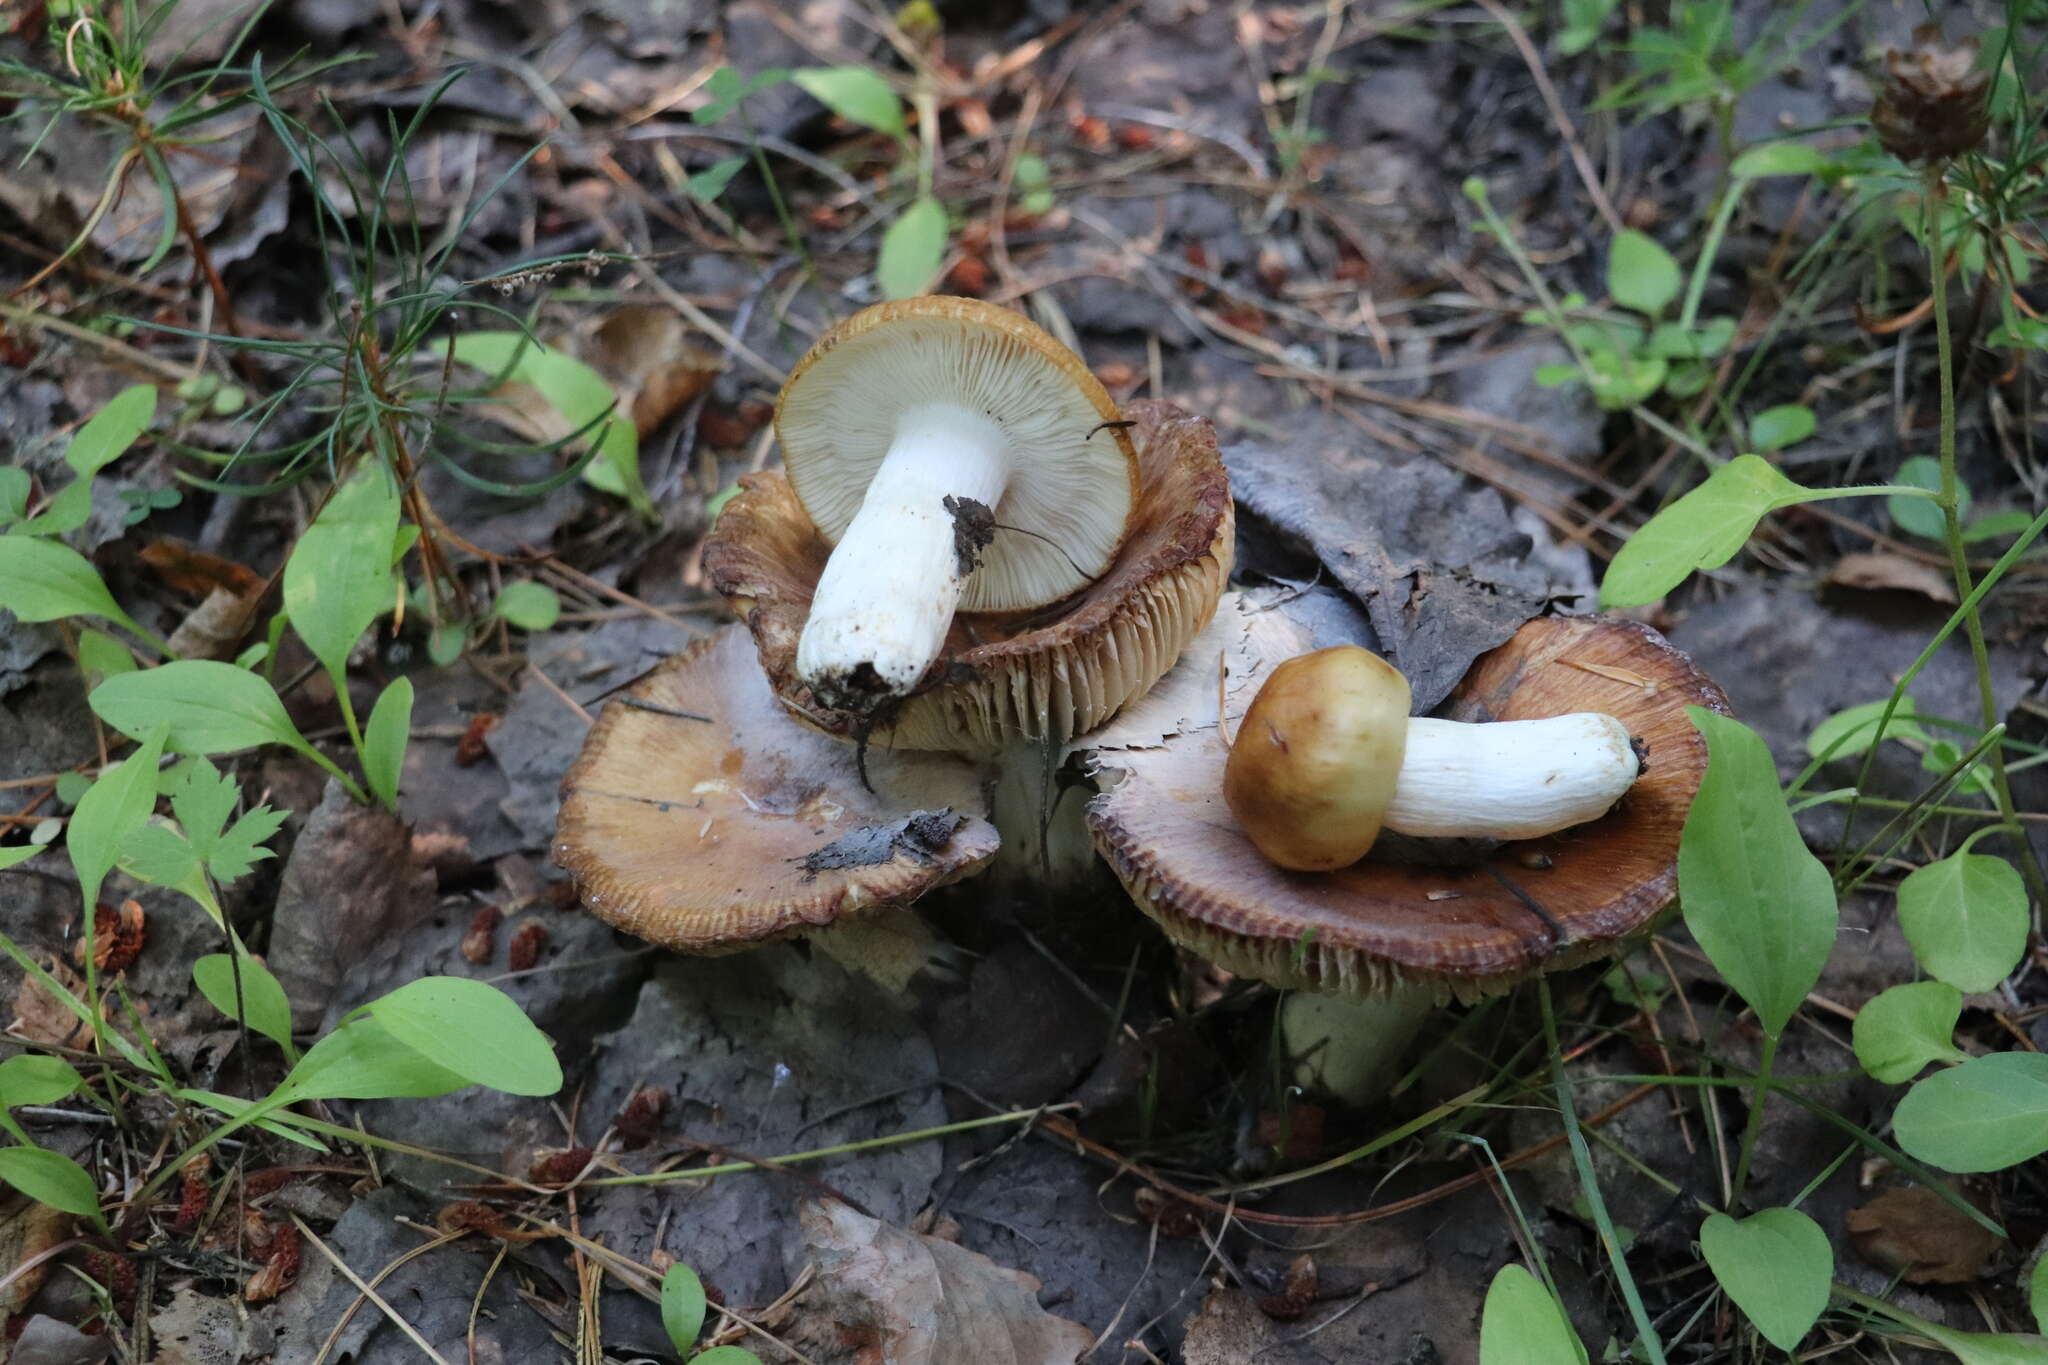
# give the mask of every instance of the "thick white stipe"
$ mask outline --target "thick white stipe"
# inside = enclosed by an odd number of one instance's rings
[[[999,505],[1010,478],[1007,440],[996,422],[956,404],[934,402],[902,413],[889,451],[821,575],[797,652],[797,674],[830,705],[843,706],[862,693],[870,703],[879,695],[907,695],[937,658],[959,601],[963,581],[955,539],[955,518],[943,505],[948,497],[971,499],[993,509]],[[871,666],[874,676],[864,687],[855,685],[862,663]]]
[[[1626,726],[1612,715],[1580,713],[1549,718],[1476,724],[1422,718],[1409,721],[1407,745],[1384,828],[1419,837],[1534,838],[1600,817],[1628,791],[1641,769]]]

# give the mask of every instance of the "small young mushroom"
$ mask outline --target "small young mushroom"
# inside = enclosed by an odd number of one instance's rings
[[[975,299],[933,296],[893,301],[867,308],[827,332],[794,367],[779,397],[775,419],[791,486],[813,524],[835,546],[819,580],[795,656],[797,676],[828,708],[872,715],[912,692],[939,656],[956,610],[1016,612],[1056,602],[1101,576],[1127,537],[1139,495],[1137,457],[1113,401],[1078,356],[1019,314]]]
[[[913,693],[881,711],[841,708],[804,682],[801,647],[818,610],[822,582],[841,555],[814,524],[790,479],[771,472],[745,476],[704,543],[705,576],[753,632],[763,670],[795,715],[842,740],[872,739],[877,747],[995,756],[1027,746],[1059,746],[1111,719],[1126,703],[1147,693],[1209,622],[1229,574],[1234,548],[1234,520],[1228,482],[1211,424],[1163,401],[1145,400],[1128,406],[1129,430],[1115,433],[1137,450],[1140,489],[1129,538],[1092,580],[1048,608],[1025,611],[964,610],[953,618],[928,677]]]
[[[1642,769],[1626,725],[1612,715],[1593,712],[1479,724],[1410,716],[1407,680],[1384,659],[1356,645],[1337,645],[1289,659],[1273,669],[1246,714],[1227,761],[1222,790],[1230,809],[1264,855],[1285,869],[1325,872],[1355,862],[1372,848],[1381,830],[1425,838],[1529,839],[1597,819],[1625,795]]]
[[[978,871],[995,853],[999,840],[987,819],[982,774],[965,760],[934,754],[876,755],[860,781],[853,750],[795,721],[769,689],[744,629],[729,625],[689,646],[612,699],[592,727],[580,756],[564,778],[553,858],[572,876],[589,911],[628,933],[686,953],[720,953],[839,925],[849,917],[906,905],[931,889]]]
[[[1625,802],[1596,819],[1536,838],[1485,847],[1464,865],[1439,866],[1369,857],[1320,872],[1288,871],[1263,855],[1223,799],[1227,754],[1217,732],[1218,638],[1227,670],[1225,711],[1240,746],[1247,741],[1253,690],[1285,661],[1327,641],[1288,621],[1286,609],[1232,595],[1219,607],[1217,623],[1155,691],[1171,707],[1138,706],[1091,742],[1100,794],[1089,804],[1088,824],[1096,846],[1137,904],[1176,942],[1230,971],[1303,991],[1283,1008],[1282,1028],[1296,1054],[1313,1051],[1321,1083],[1357,1103],[1372,1098],[1429,1012],[1446,999],[1476,1000],[1543,973],[1614,954],[1651,923],[1675,895],[1679,835],[1706,767],[1706,745],[1686,712],[1691,704],[1726,714],[1723,693],[1653,630],[1630,621],[1577,618],[1535,619],[1474,664],[1442,710],[1458,720],[1498,725],[1593,710],[1614,717],[1641,743],[1648,760]]]

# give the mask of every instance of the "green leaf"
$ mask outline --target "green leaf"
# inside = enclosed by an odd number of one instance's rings
[[[90,478],[127,451],[147,428],[154,415],[157,395],[153,386],[138,384],[125,389],[111,400],[75,434],[65,454],[65,462],[79,477]]]
[[[200,877],[203,865],[191,842],[163,822],[153,821],[133,831],[122,842],[119,865],[130,876],[150,884],[175,889],[190,885]]]
[[[1686,927],[1728,983],[1754,1009],[1764,1030],[1776,1036],[1814,986],[1833,947],[1839,917],[1833,883],[1825,866],[1809,852],[1784,801],[1773,759],[1763,740],[1740,722],[1695,706],[1687,711],[1708,742],[1709,765],[1682,831],[1679,856],[1679,885]]]
[[[1483,1305],[1479,1356],[1482,1365],[1586,1365],[1587,1353],[1555,1299],[1527,1268],[1512,1262],[1501,1267],[1490,1283]]]
[[[686,180],[686,187],[689,194],[701,203],[710,203],[715,201],[746,162],[745,156],[733,156],[719,160],[705,170],[689,175]]]
[[[692,112],[692,121],[700,125],[708,125],[718,123],[741,101],[749,95],[788,78],[791,72],[782,68],[765,69],[743,82],[731,67],[725,66],[713,71],[705,84],[706,91],[713,97],[712,102]]]
[[[1657,600],[1696,570],[1719,567],[1743,547],[1763,514],[1807,500],[1814,492],[1790,480],[1761,457],[1744,453],[1715,470],[1706,481],[1655,515],[1626,542],[1613,560],[1600,590],[1603,607],[1639,606]]]
[[[1576,364],[1546,364],[1536,368],[1533,377],[1536,384],[1543,388],[1555,388],[1582,378],[1582,372]]]
[[[1878,721],[1882,718],[1888,698],[1845,708],[1817,726],[1807,740],[1808,754],[1814,758],[1840,759],[1858,756],[1868,751],[1875,739]],[[1903,696],[1885,730],[1885,738],[1932,743],[1932,736],[1920,725],[1913,698]]]
[[[83,904],[94,905],[107,872],[113,868],[129,835],[146,824],[155,807],[158,788],[157,767],[167,739],[160,723],[149,731],[138,749],[121,762],[103,771],[80,799],[67,825],[66,844],[68,855],[80,879]]]
[[[77,643],[77,657],[88,691],[110,676],[133,671],[137,668],[136,660],[127,647],[113,637],[97,630],[85,629],[79,632]]]
[[[1805,440],[1813,434],[1817,424],[1816,417],[1811,408],[1800,404],[1788,404],[1769,408],[1752,418],[1749,426],[1751,443],[1758,451],[1776,451]]]
[[[700,1278],[688,1265],[673,1264],[663,1275],[660,1294],[660,1312],[664,1328],[674,1349],[687,1358],[700,1333],[707,1309],[707,1300]]]
[[[282,601],[292,626],[332,678],[338,691],[346,687],[345,668],[353,647],[379,616],[396,604],[388,556],[398,530],[400,503],[398,490],[382,463],[366,462],[362,471],[338,486],[293,549],[283,570]]]
[[[1945,982],[1931,981],[1899,985],[1885,990],[1862,1007],[1853,1023],[1853,1047],[1859,1062],[1874,1079],[1889,1085],[1911,1080],[1931,1062],[1961,1060],[1964,1056],[1952,1043],[1962,1004],[1961,993]]]
[[[457,336],[449,344],[456,360],[509,382],[528,384],[559,412],[571,431],[588,431],[585,439],[595,445],[599,455],[586,469],[584,479],[602,490],[627,497],[635,508],[651,516],[654,508],[639,475],[637,433],[631,421],[619,412],[616,394],[600,374],[583,361],[549,348],[518,331],[478,331]]]
[[[180,753],[204,755],[237,751],[268,743],[279,743],[306,752],[312,747],[298,734],[275,691],[262,677],[228,663],[205,660],[183,660],[110,678],[89,694],[89,703],[96,714],[123,733],[138,738],[150,727],[169,726],[166,748]]]
[[[1941,540],[1945,531],[1945,520],[1940,508],[1929,499],[1894,494],[1886,498],[1887,511],[1895,525],[1908,533],[1928,539]],[[1893,483],[1937,491],[1941,488],[1941,471],[1939,461],[1931,457],[1917,456],[1902,462],[1894,476]],[[1959,485],[1957,513],[1959,521],[1967,519],[1970,503],[1969,490]]]
[[[1729,169],[1734,179],[1751,179],[1785,175],[1809,175],[1824,171],[1831,164],[1820,152],[1809,144],[1790,141],[1779,141],[1751,147],[1737,156]]]
[[[1598,38],[1607,18],[1618,5],[1619,0],[1563,0],[1562,10],[1563,24],[1555,41],[1560,55],[1574,56],[1590,47]]]
[[[255,861],[274,855],[260,845],[279,830],[287,814],[262,805],[249,811],[230,826],[229,820],[241,794],[236,783],[202,758],[193,757],[181,764],[163,788],[195,856],[217,881],[229,882],[247,874]]]
[[[728,1345],[717,1347],[690,1357],[688,1365],[762,1365],[758,1356],[742,1347]]]
[[[1982,854],[1959,853],[1914,870],[1899,886],[1897,900],[1900,925],[1920,962],[1930,975],[1967,993],[1995,989],[2017,965],[2025,949],[2029,920],[2026,892],[2018,872],[2006,860]]]
[[[279,1044],[288,1054],[293,1051],[290,1002],[284,989],[263,963],[246,953],[240,957],[241,1015],[236,1010],[236,957],[224,953],[202,956],[192,964],[193,982],[212,1006],[230,1019],[240,1019],[251,1029]]]
[[[85,525],[91,514],[92,502],[92,479],[75,478],[65,487],[49,498],[42,510],[18,526],[16,534],[31,536],[54,537],[65,535]]]
[[[15,866],[33,857],[44,850],[44,845],[29,844],[22,846],[0,847],[0,870]]]
[[[947,233],[946,213],[938,201],[928,194],[918,197],[889,228],[882,239],[876,275],[886,298],[894,299],[924,294],[942,263]]]
[[[69,1097],[83,1085],[83,1079],[75,1069],[59,1058],[35,1054],[18,1054],[0,1063],[0,1107],[10,1108],[26,1105],[48,1105]]]
[[[0,607],[13,612],[22,622],[42,622],[70,616],[98,616],[135,629],[134,623],[115,602],[96,570],[82,555],[60,543],[13,534],[0,538]]]
[[[835,67],[798,69],[790,73],[790,80],[839,116],[851,122],[900,138],[907,134],[902,101],[888,82],[874,71],[862,66]]]
[[[295,1101],[306,1099],[428,1098],[464,1089],[473,1083],[469,1078],[442,1066],[393,1037],[376,1019],[357,1017],[343,1024],[309,1048],[274,1094]]]
[[[1794,1351],[1828,1306],[1833,1268],[1832,1248],[1825,1233],[1813,1219],[1791,1208],[1768,1208],[1740,1221],[1718,1212],[1709,1216],[1701,1228],[1700,1238],[1703,1255],[1724,1290],[1770,1343],[1787,1352]]]
[[[2038,1327],[2048,1331],[2048,1255],[2037,1259],[2029,1278],[2029,1296],[2030,1308]]]
[[[1965,541],[1974,542],[1985,540],[2011,538],[2023,533],[2032,522],[2033,517],[2024,511],[2013,509],[1990,513],[1963,527],[1962,534]]]
[[[1609,294],[1616,303],[1648,316],[1656,315],[1677,297],[1683,282],[1678,264],[1656,241],[1639,231],[1625,230],[1614,237],[1610,253],[1607,276]]]
[[[2000,1170],[2048,1151],[2048,1053],[2001,1052],[1979,1057],[1919,1081],[1907,1093],[1894,1114],[1893,1129],[1901,1149],[1917,1159],[1951,1172],[1970,1173]]]
[[[99,1222],[100,1216],[97,1187],[91,1176],[73,1160],[59,1153],[32,1146],[20,1145],[0,1149],[0,1181],[12,1186],[31,1199],[50,1207]]]
[[[432,976],[413,981],[363,1007],[395,1040],[470,1081],[511,1094],[540,1096],[556,1094],[564,1080],[551,1043],[508,995],[484,982],[458,977]]]
[[[438,666],[445,666],[460,658],[467,641],[466,629],[460,623],[444,622],[434,626],[429,635],[428,652],[430,661]]]
[[[539,583],[524,581],[507,584],[492,606],[496,615],[522,630],[541,631],[551,628],[560,617],[561,606],[559,598],[551,588]]]
[[[398,792],[409,739],[415,689],[409,678],[400,677],[392,681],[379,697],[365,726],[363,764],[366,778],[372,792],[385,806],[395,812],[398,808]]]
[[[13,466],[0,466],[0,526],[5,526],[21,519],[25,512],[32,489],[32,479],[26,470]]]
[[[1651,354],[1673,360],[1685,359],[1694,360],[1709,359],[1719,356],[1732,341],[1736,328],[1735,319],[1728,317],[1717,317],[1706,321],[1689,330],[1676,323],[1659,324],[1651,333],[1647,345]]]

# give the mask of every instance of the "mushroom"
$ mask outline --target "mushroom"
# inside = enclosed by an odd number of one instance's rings
[[[795,721],[771,692],[744,629],[734,624],[697,640],[613,698],[596,721],[566,777],[552,858],[572,875],[588,910],[628,933],[683,952],[718,953],[833,926],[887,907],[904,907],[926,891],[975,872],[995,854],[999,839],[987,819],[980,772],[966,760],[935,754],[877,755],[861,783],[852,750]]]
[[[1592,712],[1475,725],[1453,720],[1409,717],[1410,692],[1405,676],[1383,659],[1358,645],[1337,645],[1289,659],[1273,669],[1244,717],[1226,763],[1222,793],[1233,814],[1262,854],[1286,869],[1323,872],[1354,863],[1372,848],[1382,828],[1410,836],[1506,840],[1533,838],[1596,819],[1625,795],[1642,768],[1626,725],[1611,714]]]
[[[954,617],[925,684],[881,713],[840,708],[804,682],[801,645],[818,613],[822,583],[843,556],[812,521],[792,481],[772,472],[745,476],[704,543],[705,575],[751,629],[771,683],[796,713],[818,728],[847,740],[874,737],[896,749],[934,749],[988,757],[1029,744],[1057,746],[1101,725],[1158,682],[1210,620],[1233,562],[1234,522],[1228,483],[1211,424],[1163,401],[1147,400],[1128,406],[1129,431],[1115,433],[1137,451],[1140,485],[1131,534],[1108,564],[1070,596],[1045,608],[1026,611],[966,611]],[[999,523],[1013,515],[1004,504]]]
[[[875,304],[828,331],[795,366],[781,391],[775,419],[791,486],[811,521],[832,546],[796,650],[796,676],[828,708],[870,715],[915,690],[938,657],[956,610],[1009,612],[1044,607],[1102,575],[1127,537],[1139,496],[1137,458],[1114,403],[1080,358],[1017,313],[970,298],[929,296]]]
[[[1252,693],[1281,663],[1318,643],[1284,613],[1228,596],[1216,624],[1158,689],[1161,704],[1137,708],[1096,740],[1092,763],[1104,792],[1089,803],[1091,838],[1137,904],[1175,941],[1228,970],[1301,991],[1283,1006],[1282,1026],[1298,1054],[1313,1040],[1328,1040],[1347,1077],[1324,1065],[1322,1083],[1354,1102],[1372,1097],[1428,1012],[1449,999],[1476,1001],[1538,974],[1614,954],[1648,925],[1675,895],[1678,838],[1706,766],[1706,746],[1685,711],[1692,704],[1727,714],[1725,694],[1652,629],[1626,620],[1536,619],[1474,664],[1443,709],[1451,719],[1500,725],[1594,710],[1619,720],[1642,746],[1646,763],[1624,801],[1597,819],[1538,837],[1479,847],[1463,865],[1444,866],[1368,858],[1320,872],[1289,871],[1263,856],[1222,796],[1228,755],[1217,731],[1218,648],[1227,672],[1227,712],[1243,745]],[[1192,706],[1206,685],[1208,708],[1198,719]]]

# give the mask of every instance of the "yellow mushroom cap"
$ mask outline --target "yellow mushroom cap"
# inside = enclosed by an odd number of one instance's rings
[[[1223,793],[1229,809],[1260,852],[1280,867],[1300,871],[1327,871],[1350,865],[1365,855],[1376,840],[1393,797],[1406,746],[1411,695],[1406,678],[1388,662],[1358,645],[1340,645],[1292,658],[1274,668],[1243,718],[1225,766]]]

